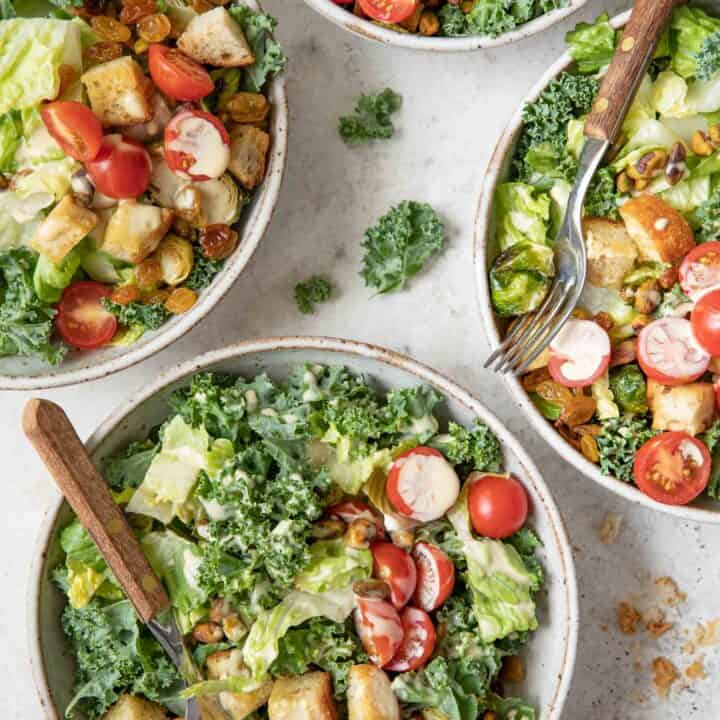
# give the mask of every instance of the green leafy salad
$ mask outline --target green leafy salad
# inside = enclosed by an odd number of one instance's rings
[[[66,709],[66,717],[159,719],[183,714],[185,697],[214,693],[232,720],[306,718],[310,720],[395,720],[410,716],[436,720],[478,720],[491,710],[497,719],[536,720],[533,705],[504,692],[503,682],[517,682],[524,675],[518,654],[537,626],[535,596],[543,584],[543,571],[535,553],[541,542],[526,524],[528,504],[521,482],[503,473],[500,442],[480,420],[469,429],[451,422],[444,428],[436,416],[443,398],[429,385],[379,392],[368,380],[341,367],[310,365],[296,368],[282,385],[263,374],[251,379],[200,373],[169,399],[170,414],[159,427],[104,461],[104,474],[118,504],[122,505],[149,561],[167,589],[179,625],[206,679],[185,689],[174,667],[139,620],[87,533],[75,519],[59,533],[64,556],[53,577],[68,599],[61,622],[77,663],[75,695]]]

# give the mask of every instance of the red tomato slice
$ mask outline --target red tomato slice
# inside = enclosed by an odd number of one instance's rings
[[[90,108],[80,102],[68,101],[56,101],[44,105],[40,111],[41,118],[51,136],[55,140],[66,155],[81,162],[86,162],[94,159],[100,149],[103,135],[101,125],[97,117]]]
[[[469,477],[468,507],[474,531],[483,536],[498,539],[506,538],[514,534],[525,524],[528,513],[528,499],[526,491],[520,482],[512,476],[506,475],[483,474],[475,472]]]
[[[102,194],[115,199],[135,198],[142,194],[148,187],[151,171],[151,161],[148,152],[141,144],[117,134],[110,134],[103,138],[99,152],[93,160],[86,163],[86,168],[95,187]]]
[[[693,334],[698,343],[712,356],[720,356],[720,288],[705,293],[697,302],[692,311],[690,320]]]
[[[683,318],[667,317],[655,321],[643,328],[638,338],[638,362],[647,376],[666,385],[679,385],[691,382],[701,376],[708,368],[710,357],[698,344],[693,335],[690,321]]]
[[[711,470],[711,459],[708,449],[704,443],[685,432],[665,432],[646,442],[637,453],[634,464],[634,479],[639,488],[647,495],[659,502],[671,505],[686,505],[703,492],[709,481]]]
[[[590,385],[606,372],[609,364],[611,352],[610,340],[606,331],[596,323],[588,320],[569,319],[549,347],[551,355],[548,369],[554,379],[559,383],[568,387],[584,387]]]
[[[417,580],[417,573],[415,563],[408,553],[399,547],[389,542],[373,542],[370,547],[373,558],[373,574],[375,578],[386,581],[391,589],[391,602],[398,609],[404,607],[410,599],[415,591]]]
[[[360,500],[353,499],[344,501],[328,508],[325,514],[328,518],[335,518],[343,520],[348,525],[357,519],[362,518],[369,520],[375,524],[376,530],[376,538],[382,540],[385,536],[385,530],[382,516],[378,513],[368,504]]]
[[[378,667],[382,667],[391,661],[401,644],[404,636],[403,626],[399,614],[392,604],[382,599],[358,597],[356,601],[355,620],[356,630],[371,661]]]
[[[409,18],[415,11],[418,4],[418,0],[358,0],[360,7],[364,13],[373,19],[385,23],[399,23]]]
[[[679,282],[684,293],[696,302],[707,290],[720,286],[720,242],[713,241],[698,245],[685,256],[679,268]]]
[[[454,469],[439,451],[429,447],[419,446],[404,453],[395,460],[389,471],[386,487],[387,496],[394,509],[400,514],[422,522],[428,522],[440,518],[456,502],[460,488],[459,480]]]
[[[111,289],[102,283],[91,281],[80,281],[71,284],[63,292],[58,306],[55,320],[56,328],[66,343],[82,349],[93,349],[104,345],[111,340],[117,329],[117,318],[102,306],[100,299],[111,296]]]
[[[177,49],[158,44],[150,44],[148,54],[148,61],[150,74],[155,85],[166,95],[177,100],[186,101],[197,101],[213,92],[215,86],[211,76],[203,66]]]
[[[435,649],[436,639],[436,631],[431,619],[425,610],[407,606],[400,615],[404,632],[404,638],[399,648],[386,669],[395,672],[405,672],[417,670],[426,664]]]
[[[173,117],[165,128],[164,139],[165,158],[169,167],[173,172],[196,181],[201,181],[220,177],[228,167],[230,156],[230,137],[224,125],[212,114],[199,110],[188,109],[182,110]]]
[[[455,568],[453,563],[444,551],[432,544],[424,542],[420,542],[415,545],[413,552],[417,573],[417,584],[414,599],[416,605],[427,612],[432,612],[442,605],[452,593],[455,583]]]

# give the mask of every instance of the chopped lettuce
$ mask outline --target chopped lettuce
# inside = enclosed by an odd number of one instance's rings
[[[684,6],[676,8],[674,12],[670,27],[670,31],[673,38],[672,69],[684,78],[689,78],[697,75],[697,59],[703,48],[706,40],[720,31],[720,19],[712,17],[701,9]]]
[[[356,581],[367,579],[371,576],[373,563],[372,555],[368,549],[355,549],[347,546],[342,537],[337,539],[317,541],[310,548],[310,561],[302,573],[297,576],[295,583],[299,590],[312,593],[319,593],[346,588]]]
[[[38,297],[44,302],[52,304],[57,303],[60,299],[63,289],[69,285],[78,270],[85,255],[90,249],[86,238],[73,248],[69,252],[60,263],[55,263],[43,254],[39,255],[33,275],[33,284]]]
[[[504,183],[497,188],[495,205],[496,223],[496,235],[500,250],[503,251],[517,243],[528,242],[544,245],[549,244],[548,229],[550,217],[550,199],[547,194],[535,190],[532,186],[521,183]]]
[[[575,62],[579,72],[586,74],[595,73],[608,66],[612,59],[615,50],[616,32],[612,26],[608,14],[604,13],[598,17],[594,23],[579,23],[574,30],[567,33],[566,40],[569,47],[569,53]]]

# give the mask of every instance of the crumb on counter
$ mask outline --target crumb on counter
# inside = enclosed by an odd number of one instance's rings
[[[689,665],[685,670],[685,675],[688,679],[693,680],[702,680],[707,678],[707,674],[705,671],[702,660],[698,659]]]
[[[665,657],[657,657],[652,661],[653,681],[659,697],[666,697],[671,687],[679,678],[679,674],[676,667],[670,660]]]
[[[621,602],[618,608],[618,623],[620,628],[623,633],[628,635],[635,634],[638,624],[642,619],[640,614],[634,606],[627,602]]]
[[[664,618],[660,620],[652,620],[646,623],[646,630],[654,637],[658,638],[674,627],[674,623],[665,621]]]
[[[615,543],[617,540],[622,529],[623,521],[623,516],[618,513],[608,512],[605,517],[599,530],[599,534],[601,542],[606,545]]]
[[[685,602],[687,598],[686,594],[680,590],[675,580],[668,576],[659,577],[655,582],[656,586],[661,590],[661,602],[668,607],[674,607]]]

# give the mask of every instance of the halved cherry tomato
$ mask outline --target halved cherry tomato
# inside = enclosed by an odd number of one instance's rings
[[[60,299],[55,320],[56,328],[66,343],[82,349],[93,349],[104,345],[111,340],[117,329],[117,318],[102,306],[100,299],[111,296],[111,289],[102,283],[91,281],[78,281],[65,288]]]
[[[326,510],[325,515],[329,518],[335,518],[343,520],[348,525],[357,519],[362,518],[369,520],[375,524],[376,530],[376,538],[380,540],[384,539],[385,535],[385,530],[382,516],[377,512],[368,504],[360,500],[353,499],[341,502],[332,506]]]
[[[442,605],[452,593],[455,583],[455,569],[454,564],[443,550],[432,544],[425,542],[418,542],[414,547],[413,552],[417,573],[417,584],[414,599],[416,605],[427,612],[432,612]]]
[[[596,323],[588,320],[569,319],[549,347],[551,353],[548,369],[554,380],[567,387],[584,387],[590,385],[605,373],[610,361],[611,349],[609,337],[606,331]]]
[[[709,481],[712,461],[708,449],[704,443],[685,432],[665,432],[645,442],[637,453],[634,464],[634,479],[639,488],[647,495],[659,502],[671,505],[686,505],[703,492]]]
[[[148,62],[150,74],[155,85],[166,95],[177,100],[186,101],[197,101],[214,91],[214,83],[210,75],[203,66],[177,49],[160,44],[150,44],[148,52]]]
[[[690,321],[683,318],[667,317],[653,321],[641,331],[638,340],[638,361],[642,369],[647,376],[663,384],[672,386],[689,383],[701,376],[708,368],[710,357],[698,344],[693,336]]]
[[[374,20],[385,23],[399,23],[409,18],[416,11],[418,4],[418,0],[358,0],[360,7],[364,13]]]
[[[720,288],[705,293],[697,302],[693,308],[690,320],[694,337],[701,346],[712,356],[720,356]]]
[[[101,125],[97,117],[90,108],[80,102],[70,101],[56,101],[44,105],[39,112],[48,131],[66,155],[81,162],[86,162],[94,159],[100,150],[103,134]]]
[[[415,563],[408,553],[392,543],[386,542],[373,542],[370,547],[373,558],[373,574],[375,578],[386,581],[391,589],[391,601],[396,608],[401,608],[405,606],[412,596],[415,590],[417,581],[417,573]]]
[[[115,199],[135,198],[142,194],[148,187],[151,171],[151,161],[148,152],[141,144],[117,134],[110,134],[103,138],[99,152],[93,160],[86,163],[86,168],[95,187],[102,194]]]
[[[684,293],[696,302],[707,290],[720,286],[720,242],[712,241],[698,245],[685,256],[679,268],[679,282]]]
[[[459,480],[454,469],[439,451],[429,447],[419,446],[400,455],[391,466],[387,480],[386,488],[387,496],[394,509],[400,514],[422,522],[428,522],[440,518],[455,502],[459,494]]]
[[[526,491],[520,482],[510,475],[503,475],[472,473],[469,479],[468,506],[473,527],[476,532],[482,536],[499,539],[506,538],[518,531],[525,523],[528,513],[528,500]]]
[[[426,664],[435,649],[436,639],[436,631],[431,619],[425,610],[413,607],[407,607],[401,612],[400,616],[404,632],[404,638],[399,648],[386,669],[395,672],[405,672],[417,670]]]
[[[399,614],[393,605],[387,601],[376,598],[357,597],[356,601],[355,620],[356,630],[371,661],[378,667],[382,667],[391,661],[401,644],[404,636],[403,626]]]
[[[181,111],[174,116],[165,128],[164,137],[165,158],[170,169],[176,173],[196,181],[201,181],[220,177],[228,167],[230,156],[230,137],[224,125],[212,114],[199,110],[187,109]]]

